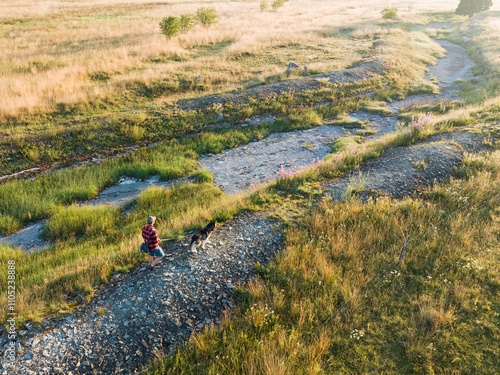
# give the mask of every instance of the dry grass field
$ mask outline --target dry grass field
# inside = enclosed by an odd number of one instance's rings
[[[314,70],[328,70],[344,67],[360,59],[367,46],[362,37],[377,32],[383,22],[380,12],[388,4],[383,1],[344,1],[314,0],[305,2],[292,0],[276,11],[268,10],[261,12],[258,1],[212,1],[204,2],[189,0],[181,2],[117,1],[110,0],[85,2],[49,1],[25,2],[1,1],[2,13],[0,17],[0,48],[2,52],[0,63],[0,120],[26,114],[50,112],[77,105],[91,105],[98,99],[122,103],[130,90],[146,90],[156,81],[170,81],[182,85],[201,76],[201,91],[207,92],[230,89],[247,84],[256,84],[284,71],[287,63],[293,60]],[[195,12],[200,6],[216,8],[219,18],[219,23],[208,29],[197,27],[188,33],[168,41],[160,32],[159,21],[166,16]],[[454,8],[456,1],[397,1],[398,15],[401,20],[426,22],[426,12],[448,11]],[[353,39],[337,38],[346,32],[352,33]]]

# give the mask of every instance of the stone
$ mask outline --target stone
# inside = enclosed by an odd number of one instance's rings
[[[26,353],[25,352],[24,357],[26,360],[31,360],[33,357],[34,356],[30,353]]]

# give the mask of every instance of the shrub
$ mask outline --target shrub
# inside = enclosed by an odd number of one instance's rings
[[[135,141],[139,141],[143,138],[145,133],[145,129],[141,127],[132,125],[130,126],[126,126],[123,128],[123,132],[125,136]]]
[[[397,11],[398,11],[397,7],[393,6],[394,7],[387,7],[383,9],[381,13],[384,20],[391,20],[396,18],[397,16]]]
[[[265,1],[261,1],[260,5],[260,9],[262,13],[263,12],[267,9],[269,5],[267,1],[263,0]]]
[[[475,14],[488,10],[493,4],[492,0],[460,0],[460,2],[456,10],[455,9],[455,14],[460,15],[466,15],[470,18]]]
[[[195,24],[195,21],[193,15],[189,14],[184,14],[180,16],[180,32],[182,33],[186,33],[192,29]]]
[[[176,36],[180,33],[181,25],[181,19],[178,17],[172,16],[167,17],[163,18],[159,25],[162,33],[164,35],[169,39]]]
[[[274,0],[272,4],[272,8],[276,10],[278,8],[283,6],[287,0]]]
[[[408,125],[408,128],[405,134],[410,135],[417,135],[423,131],[424,131],[426,127],[432,126],[436,123],[434,119],[430,113],[428,113],[424,115],[420,115],[417,120],[413,115],[410,122]]]
[[[197,10],[195,16],[196,21],[202,26],[206,28],[207,28],[211,25],[217,23],[217,20],[218,16],[215,8],[210,8],[202,7]]]

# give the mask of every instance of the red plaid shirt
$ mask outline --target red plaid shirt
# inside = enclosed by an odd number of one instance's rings
[[[150,252],[153,252],[158,246],[160,242],[157,231],[152,225],[147,225],[142,228],[142,236],[145,244],[151,236],[148,247],[149,247]]]

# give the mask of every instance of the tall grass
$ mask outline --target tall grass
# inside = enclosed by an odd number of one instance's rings
[[[137,249],[142,240],[140,231],[147,217],[152,215],[157,216],[157,228],[163,237],[182,238],[187,231],[204,226],[211,219],[222,221],[230,219],[245,206],[245,200],[239,196],[227,196],[211,184],[206,182],[198,184],[184,184],[171,189],[152,187],[141,194],[136,206],[130,214],[123,218],[120,209],[103,206],[94,207],[82,206],[72,206],[62,210],[50,219],[44,231],[44,236],[57,241],[49,249],[28,256],[20,251],[6,246],[0,246],[0,290],[7,290],[7,262],[14,259],[16,263],[16,310],[20,321],[27,319],[40,320],[42,311],[48,308],[64,311],[69,300],[91,298],[95,287],[100,283],[107,281],[109,276],[118,271],[125,272],[143,260],[145,256],[140,256]],[[0,316],[3,321],[7,310],[7,294],[3,293],[1,300]]]
[[[117,182],[120,176],[127,176],[140,179],[152,175],[157,175],[164,180],[179,178],[195,169],[197,153],[173,141],[161,146],[157,146],[147,150],[140,150],[132,156],[117,160],[108,161],[96,166],[89,166],[40,177],[34,181],[18,180],[0,185],[0,212],[4,215],[1,220],[6,224],[8,219],[15,224],[10,225],[4,224],[0,226],[0,230],[5,234],[10,232],[21,223],[26,224],[31,221],[48,218],[60,211],[66,205],[95,198],[101,190]]]
[[[180,350],[170,357],[153,363],[147,374],[199,373],[242,374],[339,373],[475,373],[488,374],[498,371],[497,341],[500,337],[498,322],[500,295],[498,229],[500,153],[496,151],[490,155],[471,155],[464,162],[467,178],[430,189],[423,201],[408,199],[398,202],[386,199],[363,204],[356,200],[340,205],[326,201],[311,210],[286,232],[285,248],[270,265],[258,268],[260,276],[237,290],[235,297],[240,304],[232,319],[226,318],[220,327],[207,329],[196,335]],[[407,234],[410,238],[405,256],[400,268],[394,267]]]
[[[51,218],[45,227],[42,234],[46,239],[54,241],[55,240],[62,241],[77,237],[85,236],[92,237],[110,233],[114,229],[120,218],[121,210],[115,206],[114,208],[103,206],[94,207],[88,206],[80,207],[76,206],[72,206],[63,210]]]

